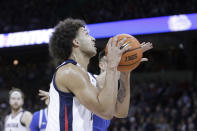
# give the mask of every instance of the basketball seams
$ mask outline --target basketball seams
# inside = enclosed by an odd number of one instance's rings
[[[123,38],[127,38],[127,39],[132,37],[123,37],[119,39],[118,38],[117,43],[119,43]]]
[[[139,47],[125,51],[122,55],[128,52],[133,51],[140,49],[142,48],[140,47]]]

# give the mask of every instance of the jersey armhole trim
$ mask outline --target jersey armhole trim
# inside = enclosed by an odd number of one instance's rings
[[[22,126],[27,127],[24,125],[26,124],[22,122],[22,118],[24,114],[25,110],[23,110],[22,113],[23,113],[20,118],[20,122]]]

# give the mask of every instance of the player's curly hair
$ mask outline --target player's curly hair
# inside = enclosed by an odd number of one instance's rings
[[[49,44],[49,50],[50,54],[55,60],[55,61],[59,63],[64,61],[67,60],[70,56],[72,52],[73,40],[76,36],[80,27],[85,27],[85,22],[83,20],[77,19],[68,18],[64,20],[59,22],[56,26],[54,31],[50,39]]]

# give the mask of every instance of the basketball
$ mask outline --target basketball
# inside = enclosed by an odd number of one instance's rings
[[[118,71],[124,72],[128,72],[133,70],[140,64],[141,60],[141,59],[143,55],[142,49],[140,43],[135,37],[128,34],[119,34],[121,35],[117,35],[118,40],[117,41],[116,46],[118,45],[123,38],[127,38],[126,42],[119,48],[124,48],[128,46],[131,46],[131,49],[123,53],[119,64],[117,68]],[[107,54],[108,48],[106,44],[105,52],[107,56]],[[115,38],[112,38],[112,42],[113,40]]]

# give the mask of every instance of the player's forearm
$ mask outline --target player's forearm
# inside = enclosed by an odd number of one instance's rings
[[[113,115],[119,118],[123,118],[127,116],[128,114],[129,107],[130,103],[130,73],[121,73],[120,78],[120,87],[118,91],[118,95],[115,109],[115,114]]]
[[[100,103],[103,108],[102,108],[104,113],[109,114],[111,114],[113,118],[113,113],[115,111],[115,107],[117,98],[118,86],[118,78],[116,77],[117,71],[117,69],[115,68],[107,68],[106,73],[105,79],[103,87],[100,92],[98,98]]]
[[[25,125],[27,129],[27,131],[31,131],[29,125],[30,127],[30,123],[28,122],[26,122]]]

